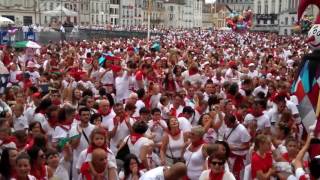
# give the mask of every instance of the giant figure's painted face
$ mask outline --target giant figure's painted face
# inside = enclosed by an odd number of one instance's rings
[[[311,49],[315,50],[316,49],[320,49],[320,24],[316,24],[312,26],[312,27],[308,33],[308,37],[307,41]]]

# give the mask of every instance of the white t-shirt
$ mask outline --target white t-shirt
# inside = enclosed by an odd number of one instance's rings
[[[101,78],[101,83],[104,85],[112,84],[113,86],[114,82],[114,79],[113,72],[110,70],[106,72]],[[103,68],[100,70],[100,74],[103,74],[105,70]]]
[[[56,126],[53,133],[52,138],[52,142],[58,142],[60,139],[68,137],[69,133],[69,131],[67,131],[67,129],[68,127],[63,128],[59,126]]]
[[[141,138],[137,140],[135,144],[132,144],[131,139],[128,140],[129,137],[130,139],[130,136],[128,136],[123,140],[126,142],[127,142],[131,155],[132,154],[136,155],[138,158],[139,162],[141,162],[140,155],[141,149],[145,146],[152,144],[153,144],[153,141],[145,137],[141,137]]]
[[[137,101],[135,105],[136,107],[134,114],[133,115],[133,117],[140,117],[140,112],[139,114],[140,109],[144,108],[145,107],[145,103],[141,100],[140,99],[138,100]]]
[[[73,150],[73,161],[76,162],[77,162],[79,155],[82,151],[88,147],[89,143],[81,132],[79,132],[79,125],[76,125],[72,126],[69,132],[69,136],[72,137],[80,134],[81,133],[80,142],[77,148]],[[88,127],[84,128],[83,130],[84,132],[88,138],[88,140],[89,140],[91,133],[94,130],[95,126],[89,123]],[[72,165],[72,172],[73,178],[77,179],[78,177],[78,172],[76,168],[76,163],[73,163]]]
[[[259,86],[257,87],[256,87],[252,93],[253,96],[258,96],[256,95],[260,92],[263,92],[265,94],[265,98],[267,96],[268,88],[267,86],[264,88],[260,86]]]
[[[116,77],[115,81],[116,97],[116,101],[118,102],[122,102],[124,100],[128,99],[129,95],[130,95],[129,84],[129,79],[127,73],[127,71],[125,71],[122,77]]]
[[[19,118],[14,118],[13,123],[13,127],[15,131],[24,130],[28,128],[28,122],[26,117],[22,115],[23,116],[17,117]]]
[[[154,139],[155,143],[160,143],[162,139],[163,135],[165,131],[163,128],[167,128],[167,125],[165,121],[164,120],[160,120],[158,125],[157,123],[152,120],[148,122],[148,125],[150,130],[154,135],[155,133],[155,137]]]
[[[184,132],[191,132],[192,125],[191,124],[188,119],[187,119],[184,117],[179,117],[178,120],[179,124],[179,128]]]
[[[253,123],[256,123],[257,125],[257,129],[256,129],[257,131],[262,130],[266,128],[270,128],[271,127],[270,118],[269,119],[268,115],[264,114],[258,117],[255,117],[251,114],[247,114],[245,118],[244,119],[244,123],[245,125]],[[256,122],[253,122],[254,121]]]
[[[117,152],[117,145],[122,142],[123,139],[130,134],[130,131],[124,119],[118,126],[117,130],[114,136],[114,137],[111,138],[110,143],[110,148],[112,151],[112,152],[116,154]],[[114,120],[112,119],[108,119],[110,120],[106,121],[104,125],[106,125],[105,127],[107,128],[109,132],[112,131],[115,126],[114,125]],[[129,118],[129,122],[131,126],[134,124],[134,120],[133,118]]]
[[[231,172],[227,171],[225,171],[223,176],[222,180],[236,180],[234,176]],[[210,180],[210,179],[209,175],[211,170],[206,170],[202,172],[200,177],[199,180]]]
[[[142,176],[138,179],[141,180],[164,180],[164,167],[162,166],[155,168],[148,171]]]
[[[229,146],[230,145],[236,146],[236,147],[241,145],[241,144],[249,142],[251,138],[249,133],[245,126],[241,125],[243,124],[238,124],[232,132],[232,129],[234,128],[227,128],[225,133],[224,136],[224,140],[228,142]],[[232,151],[232,153],[242,156],[247,154],[248,150],[241,150],[237,151]]]

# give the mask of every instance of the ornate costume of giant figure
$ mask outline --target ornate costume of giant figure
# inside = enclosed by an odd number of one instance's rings
[[[312,158],[313,157],[320,154],[320,114],[320,13],[316,19],[315,23],[309,31],[308,36],[307,42],[309,46],[312,50],[312,53],[306,55],[302,58],[300,66],[298,70],[296,78],[292,86],[292,91],[297,97],[299,101],[298,107],[303,124],[308,133],[314,133],[318,139],[314,139],[310,154]],[[310,5],[316,5],[320,10],[320,0],[300,0],[298,11],[298,21],[300,20],[306,8]]]

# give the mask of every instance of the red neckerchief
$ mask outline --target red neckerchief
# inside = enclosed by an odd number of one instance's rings
[[[45,165],[43,165],[40,167],[39,167],[36,165],[34,165],[32,169],[31,167],[31,170],[30,174],[34,176],[34,178],[35,176],[37,180],[44,180],[46,177],[46,169]]]
[[[66,131],[69,131],[71,129],[72,121],[66,121],[61,123],[60,122],[59,126]]]
[[[173,137],[178,135],[182,132],[181,131],[179,128],[178,131],[174,133],[172,133],[172,131],[170,131],[170,135]]]
[[[110,114],[111,110],[111,109],[110,107],[106,113],[103,112],[101,108],[99,108],[98,113],[102,116],[106,116]]]
[[[224,172],[219,173],[215,173],[211,170],[210,169],[209,180],[222,180],[224,175]]]
[[[263,115],[263,111],[259,108],[255,108],[257,109],[249,109],[248,112],[253,115],[253,116],[257,118]]]
[[[142,135],[137,133],[133,133],[130,135],[130,139],[133,145],[142,137],[144,136]]]
[[[292,159],[290,160],[288,152],[287,152],[283,154],[282,153],[282,157],[288,162],[291,163]]]
[[[102,177],[100,176],[103,176],[104,171],[100,173],[98,172],[96,172],[100,174],[98,176],[100,177],[94,177],[94,179],[92,178],[93,174],[92,176],[90,172],[91,170],[89,162],[84,162],[86,163],[83,163],[81,167],[80,172],[81,173],[83,177],[85,177],[86,180],[92,180],[97,179]]]
[[[3,145],[8,144],[12,142],[14,142],[16,145],[16,138],[12,136],[9,136],[7,137],[3,140],[2,141],[0,145],[0,147]]]
[[[198,73],[198,69],[194,68],[190,68],[188,72],[189,72],[189,76],[190,76],[194,75]]]
[[[191,145],[195,148],[197,148],[205,143],[203,140],[204,139],[201,139],[195,142],[192,142]]]
[[[57,105],[55,106],[59,106],[61,104],[61,100],[59,99],[54,99],[56,100],[52,100],[52,104]]]
[[[55,128],[56,127],[58,122],[57,119],[48,119],[48,122],[51,128]]]
[[[170,110],[170,115],[175,116],[176,118],[177,113],[177,109],[174,107],[173,106]]]

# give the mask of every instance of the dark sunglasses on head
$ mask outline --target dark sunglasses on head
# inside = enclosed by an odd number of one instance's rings
[[[223,162],[219,161],[221,162],[213,161],[210,163],[213,165],[217,165],[221,166],[225,164],[225,162]]]

